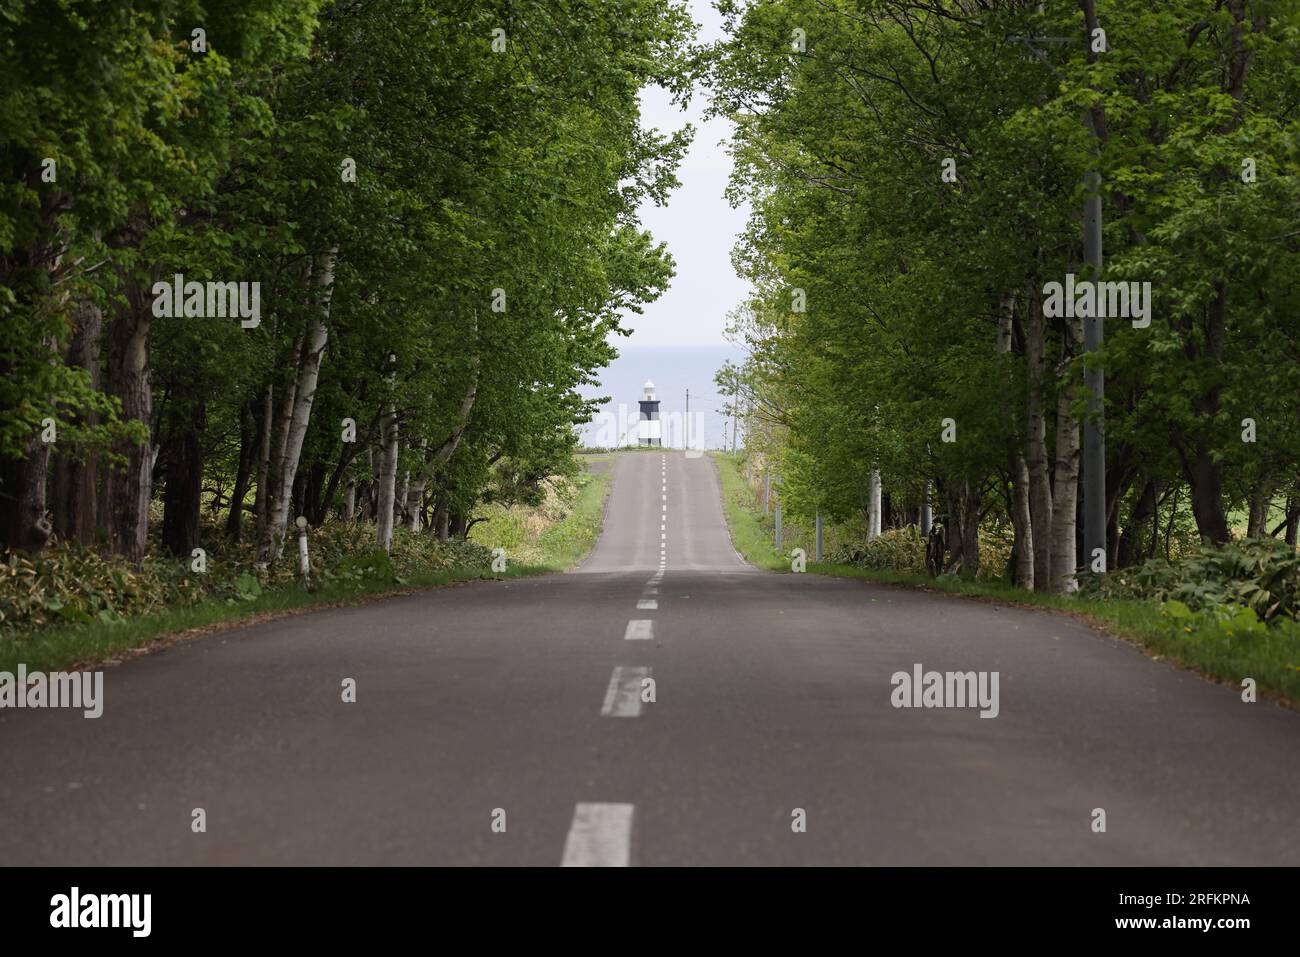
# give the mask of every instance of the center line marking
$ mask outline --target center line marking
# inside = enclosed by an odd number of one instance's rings
[[[625,632],[624,640],[648,640],[653,638],[653,621],[650,619],[633,619],[628,622]]]
[[[629,867],[631,836],[634,805],[618,803],[578,803],[575,807],[574,815],[565,843],[561,867]]]
[[[613,670],[601,710],[601,715],[615,717],[635,717],[641,715],[643,706],[641,695],[643,680],[652,676],[652,669],[648,667],[631,667],[617,666]]]
[[[637,608],[640,610],[657,610],[658,606],[657,600],[651,599],[642,599],[637,601]]]

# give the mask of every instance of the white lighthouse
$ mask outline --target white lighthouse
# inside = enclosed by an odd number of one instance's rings
[[[646,380],[643,389],[643,395],[639,403],[640,409],[640,416],[638,426],[638,445],[662,446],[661,427],[659,417],[659,402],[656,398],[655,387],[652,381]]]

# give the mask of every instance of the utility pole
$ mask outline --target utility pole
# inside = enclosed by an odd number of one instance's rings
[[[690,449],[690,431],[691,427],[690,416],[690,393],[688,387],[685,392],[686,401],[685,408],[684,441],[684,447]]]
[[[1084,384],[1087,395],[1087,411],[1082,426],[1084,549],[1084,563],[1090,565],[1100,548],[1104,570],[1106,550],[1104,371],[1100,366],[1089,364],[1089,359],[1101,350],[1104,340],[1104,323],[1100,315],[1083,318]],[[1095,283],[1100,281],[1103,266],[1101,176],[1101,146],[1104,135],[1104,119],[1100,107],[1082,109],[1082,119],[1092,138],[1093,166],[1083,175],[1086,193],[1083,211],[1083,248],[1087,279]],[[1096,62],[1097,52],[1093,48],[1093,39],[1099,29],[1095,0],[1078,0],[1085,19],[1087,59],[1090,64]],[[1023,43],[1059,79],[1060,74],[1035,43],[1073,43],[1072,38],[1010,36],[1010,40]]]

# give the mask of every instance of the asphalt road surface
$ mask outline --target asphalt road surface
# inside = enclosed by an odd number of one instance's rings
[[[453,865],[1086,864],[1298,864],[1300,854],[1300,715],[1203,680],[1061,616],[815,575],[756,572],[734,554],[723,520],[717,475],[711,459],[648,451],[618,456],[603,537],[586,563],[570,574],[466,584],[354,607],[300,615],[189,641],[106,670],[103,717],[91,721],[70,710],[0,711],[0,864],[449,864]],[[895,708],[891,675],[923,670],[999,673],[998,714],[986,719],[973,707]],[[348,678],[356,680],[356,703],[341,700]],[[191,826],[201,807],[207,830]]]

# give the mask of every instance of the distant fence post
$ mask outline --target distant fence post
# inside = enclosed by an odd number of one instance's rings
[[[823,559],[823,520],[819,509],[815,517],[815,560],[819,562]]]
[[[311,588],[307,530],[307,519],[303,516],[299,516],[296,521],[298,529],[298,546],[300,561],[300,570],[307,588]]]

